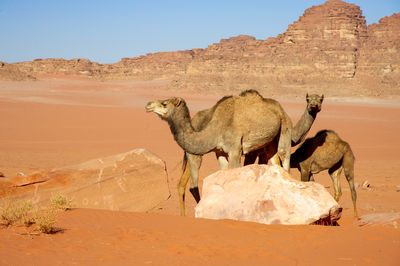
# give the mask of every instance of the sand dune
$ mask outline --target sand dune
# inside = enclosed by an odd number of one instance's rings
[[[224,93],[217,92],[206,95],[161,89],[165,82],[103,82],[75,79],[57,79],[47,77],[33,82],[0,82],[0,170],[6,177],[73,164],[96,158],[124,152],[137,148],[145,148],[158,155],[166,162],[171,193],[171,198],[161,204],[149,214],[100,211],[80,209],[61,214],[57,225],[65,231],[52,235],[31,236],[23,234],[25,227],[0,228],[0,262],[5,265],[71,263],[88,264],[100,263],[109,264],[192,264],[199,265],[244,264],[253,263],[262,264],[307,265],[311,264],[346,265],[398,265],[400,261],[400,232],[397,224],[358,227],[352,216],[352,205],[347,182],[342,178],[343,194],[339,203],[345,208],[339,227],[303,226],[271,226],[231,221],[211,221],[193,218],[194,201],[188,193],[187,200],[187,217],[178,217],[179,210],[176,186],[181,174],[182,151],[173,139],[167,124],[156,116],[145,112],[144,105],[150,100],[179,95],[185,98],[193,113],[214,104]],[[356,157],[355,182],[360,185],[366,180],[371,186],[367,189],[357,188],[359,214],[391,212],[400,212],[400,156],[397,151],[400,146],[400,103],[371,99],[345,99],[345,103],[325,95],[326,99],[309,136],[322,129],[333,129],[345,140],[350,143]],[[284,94],[280,100],[295,124],[305,108],[305,101],[285,99]],[[205,155],[200,174],[200,180],[218,169],[214,154]],[[331,181],[327,173],[321,173],[314,178],[333,192]],[[298,178],[297,170],[292,170],[293,175]]]

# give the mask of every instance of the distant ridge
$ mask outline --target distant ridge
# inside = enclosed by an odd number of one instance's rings
[[[177,89],[196,90],[227,90],[232,91],[252,88],[273,93],[298,94],[307,91],[330,91],[332,95],[353,94],[376,96],[400,95],[400,12],[381,19],[378,24],[367,25],[359,7],[339,0],[330,0],[321,5],[311,7],[281,35],[263,40],[257,40],[253,37],[244,35],[222,40],[203,49],[156,53],[133,58],[123,58],[120,62],[113,64],[101,64],[84,59],[39,59],[32,61],[3,65],[0,69],[0,80],[22,80],[31,79],[36,76],[52,74],[75,75],[104,80],[141,80],[164,79],[172,80],[169,87]],[[14,72],[19,71],[19,75],[11,75],[9,71],[1,71],[5,66],[14,68]]]

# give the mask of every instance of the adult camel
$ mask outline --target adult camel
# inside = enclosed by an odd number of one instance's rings
[[[200,201],[200,196],[198,188],[198,170],[200,167],[203,157],[185,152],[183,160],[183,173],[178,184],[178,191],[180,206],[180,212],[183,217],[185,214],[185,191],[189,178],[191,181],[190,191],[197,203]],[[315,94],[309,95],[306,93],[306,108],[303,114],[293,129],[291,139],[292,146],[295,146],[302,142],[309,131],[318,114],[321,110],[324,95],[319,95]],[[246,165],[254,163],[258,156],[260,164],[264,163],[265,164],[272,158],[272,162],[275,164],[280,164],[279,156],[273,156],[277,154],[278,138],[276,138],[262,149],[251,152],[245,155],[244,165]],[[211,109],[206,109],[195,114],[191,121],[193,128],[197,131],[202,130],[208,123],[212,115]],[[221,169],[227,169],[227,161],[225,157],[220,157],[216,154],[219,159],[219,164]],[[252,93],[259,94],[255,90],[243,91],[239,96],[247,96]],[[197,171],[191,173],[189,164],[196,166]]]
[[[178,144],[185,152],[196,155],[202,155],[214,151],[221,157],[229,158],[229,168],[235,168],[240,166],[241,155],[262,148],[279,136],[278,149],[278,154],[282,161],[283,168],[289,172],[290,168],[291,133],[292,127],[291,120],[278,102],[272,99],[266,99],[262,97],[257,93],[248,93],[243,96],[232,96],[224,97],[220,100],[211,108],[210,112],[211,117],[207,125],[202,130],[197,131],[193,128],[190,117],[189,110],[186,103],[182,98],[176,97],[165,100],[158,100],[150,102],[146,105],[146,112],[155,112],[162,119],[168,122],[171,131],[175,140]],[[191,173],[199,169],[193,165],[189,165]],[[260,116],[265,119],[259,119]]]

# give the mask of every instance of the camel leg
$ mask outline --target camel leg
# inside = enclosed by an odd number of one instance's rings
[[[282,163],[278,155],[279,154],[276,154],[271,157],[273,158],[270,158],[271,163],[272,165],[276,165],[281,166],[282,164]]]
[[[341,189],[340,180],[340,176],[342,169],[341,165],[340,167],[334,166],[328,170],[329,174],[331,177],[334,187],[335,194],[334,195],[335,200],[338,202],[342,194]]]
[[[231,146],[231,149],[228,154],[229,160],[229,168],[236,168],[240,167],[241,153],[242,149],[241,148],[241,139],[240,142],[236,143]]]
[[[311,173],[310,172],[308,169],[303,168],[302,167],[300,171],[301,173],[301,181],[304,182],[308,182],[310,178]]]
[[[202,157],[200,156],[192,155],[187,153],[188,157],[187,158],[188,160],[190,172],[190,176],[191,184],[190,191],[197,203],[200,201],[200,195],[198,187],[199,169],[202,161]]]
[[[347,180],[348,181],[351,192],[352,199],[354,211],[354,217],[358,217],[357,209],[356,204],[357,195],[356,192],[354,185],[354,159],[350,160],[347,160],[347,158],[345,156],[343,162],[344,173]]]
[[[291,148],[291,130],[289,129],[284,129],[286,130],[281,130],[281,134],[279,138],[278,149],[278,154],[282,162],[282,166],[289,174],[290,172],[290,160],[291,152],[290,154]]]
[[[219,164],[220,169],[228,169],[229,165],[228,156],[226,153],[222,152],[216,152],[216,156]]]
[[[186,186],[190,177],[190,170],[188,162],[187,162],[183,173],[178,184],[178,193],[180,205],[180,212],[181,216],[185,216],[185,194]]]
[[[278,142],[276,138],[275,139],[274,141],[273,141],[264,148],[264,153],[260,155],[259,160],[259,164],[268,164],[268,161],[270,161],[272,165],[275,165],[282,166],[282,163],[277,152],[278,146]]]

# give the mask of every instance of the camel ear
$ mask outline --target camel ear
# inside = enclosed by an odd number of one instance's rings
[[[309,96],[307,92],[306,97],[307,103],[309,100]]]
[[[323,102],[324,96],[324,94],[322,94],[321,98],[321,102]]]
[[[174,98],[173,102],[172,102],[175,107],[177,107],[181,104],[182,100],[181,98]]]

